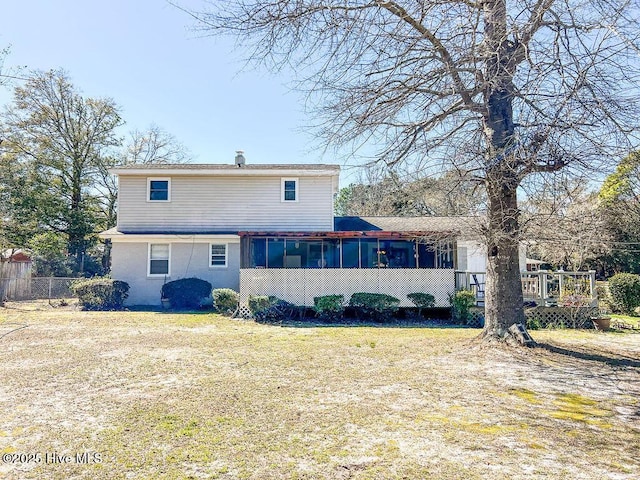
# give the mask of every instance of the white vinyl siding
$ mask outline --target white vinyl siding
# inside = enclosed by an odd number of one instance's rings
[[[258,231],[302,231],[333,231],[333,178],[329,176],[299,176],[298,181],[298,193],[302,193],[296,202],[281,202],[281,177],[183,176],[171,177],[171,202],[150,202],[145,199],[147,177],[120,175],[119,194],[118,230],[122,232],[156,232],[185,231],[196,232],[253,230]]]
[[[227,244],[210,244],[210,267],[215,268],[227,268],[227,251],[228,249]]]
[[[152,177],[147,179],[147,201],[152,202],[171,202],[171,178],[162,178]]]
[[[147,276],[166,276],[170,275],[170,244],[150,243],[148,250],[148,267]]]

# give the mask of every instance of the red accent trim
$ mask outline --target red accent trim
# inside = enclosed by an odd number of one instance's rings
[[[237,233],[241,237],[265,237],[288,238],[334,238],[338,239],[345,238],[390,238],[413,239],[423,237],[429,237],[442,238],[448,236],[454,236],[454,232],[444,232],[406,231],[402,232],[392,231],[377,231],[337,231],[303,232],[278,232],[256,231],[241,231]]]

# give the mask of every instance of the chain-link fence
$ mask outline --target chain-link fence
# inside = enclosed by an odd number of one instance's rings
[[[33,300],[42,299],[65,298],[73,297],[75,295],[70,291],[70,286],[73,281],[78,280],[77,278],[59,277],[35,277],[33,278],[0,278],[0,299],[5,300]]]

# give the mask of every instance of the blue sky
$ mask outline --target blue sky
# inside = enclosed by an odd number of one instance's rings
[[[285,75],[277,77],[265,71],[248,70],[243,73],[242,52],[234,50],[232,40],[204,37],[192,31],[193,21],[189,16],[162,0],[17,0],[3,3],[0,19],[0,49],[10,45],[11,50],[3,69],[22,66],[29,70],[65,69],[78,89],[87,97],[111,97],[121,106],[123,119],[127,122],[122,133],[135,129],[143,129],[154,123],[171,133],[191,151],[197,163],[232,163],[236,150],[243,149],[248,163],[341,163],[340,159],[320,155],[311,134],[301,129],[311,121],[303,112],[303,97],[287,90]],[[11,88],[0,87],[0,106],[8,103],[12,98]],[[202,8],[204,3],[198,0],[179,0],[186,7]]]

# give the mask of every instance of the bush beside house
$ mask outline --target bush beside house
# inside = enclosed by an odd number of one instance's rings
[[[476,297],[474,292],[470,290],[466,290],[459,290],[449,296],[449,301],[451,305],[451,315],[454,322],[467,325],[472,319],[472,314],[471,312],[476,303]]]
[[[237,310],[239,302],[239,293],[230,288],[221,288],[219,289],[213,289],[212,295],[215,309],[219,312],[226,315],[232,315]]]
[[[314,297],[314,310],[318,319],[329,321],[336,321],[342,318],[344,311],[344,295],[326,295],[324,296]]]
[[[434,307],[435,303],[435,298],[433,295],[426,293],[421,293],[411,293],[406,296],[418,309],[418,316],[421,317],[423,308],[430,308]]]
[[[398,310],[399,306],[400,300],[392,296],[384,294],[360,292],[352,295],[349,301],[349,306],[353,308],[359,318],[370,318],[376,321],[381,321],[393,315]]]
[[[171,308],[182,309],[196,309],[201,307],[211,295],[212,289],[212,285],[207,281],[196,278],[186,278],[169,282],[163,285],[161,291],[161,298],[169,301]]]
[[[300,312],[300,308],[286,301],[273,296],[249,296],[248,302],[249,308],[253,316],[257,321],[271,323],[293,318],[296,314]]]
[[[97,277],[89,279],[83,279],[76,281],[71,285],[71,289],[74,294],[78,296],[79,302],[85,310],[119,310],[123,308],[123,304],[128,296],[129,287],[128,283],[121,281],[108,278]]]

